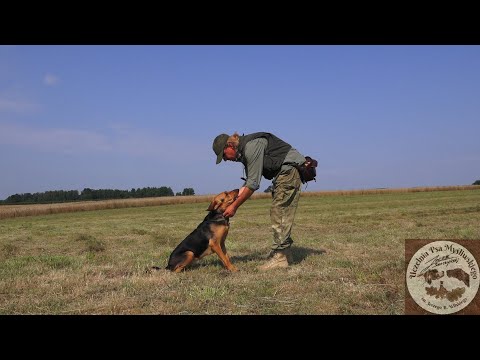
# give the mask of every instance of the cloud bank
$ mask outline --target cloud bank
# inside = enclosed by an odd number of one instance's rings
[[[197,144],[190,140],[174,137],[170,137],[154,131],[128,129],[128,127],[106,129],[104,132],[61,128],[42,128],[12,123],[0,123],[0,145],[14,147],[24,148],[36,151],[55,153],[82,154],[102,154],[107,153],[137,157],[153,157],[173,160],[192,158],[192,154],[195,153],[195,159],[212,157],[208,151],[196,151],[191,149],[211,149],[205,144]]]

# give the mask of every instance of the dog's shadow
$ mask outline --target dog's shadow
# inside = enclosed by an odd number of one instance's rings
[[[292,264],[298,264],[305,260],[308,257],[314,255],[321,255],[327,252],[323,249],[314,249],[303,247],[295,247],[297,246],[291,248],[292,260]],[[232,263],[238,262],[261,261],[267,260],[268,256],[261,252],[257,251],[256,252],[241,256],[230,256]]]
[[[314,249],[303,247],[295,247],[297,246],[291,248],[292,260],[292,265],[301,263],[308,257],[314,255],[321,255],[327,252],[323,249]],[[264,261],[268,259],[268,256],[263,252],[258,251],[240,256],[231,256],[230,259],[233,263],[256,261]],[[196,261],[187,267],[184,271],[189,271],[197,269],[202,267],[209,266],[213,265],[221,267],[222,265],[220,260],[216,259],[207,263],[201,261]],[[154,266],[149,268],[149,270],[161,270],[165,267]]]

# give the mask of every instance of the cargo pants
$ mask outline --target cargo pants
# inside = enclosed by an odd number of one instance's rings
[[[294,241],[291,237],[291,233],[295,215],[297,208],[302,184],[298,170],[291,166],[286,169],[282,169],[273,182],[272,203],[270,213],[273,235],[272,251],[288,249]]]

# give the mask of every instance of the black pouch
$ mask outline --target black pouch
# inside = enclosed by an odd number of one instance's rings
[[[303,164],[299,165],[293,165],[298,169],[301,179],[302,183],[304,183],[304,184],[309,181],[315,180],[316,182],[316,168],[318,165],[318,161],[308,156],[305,156],[306,160]]]

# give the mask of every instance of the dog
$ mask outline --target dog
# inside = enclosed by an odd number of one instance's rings
[[[229,229],[229,219],[222,216],[225,209],[237,199],[239,192],[239,188],[228,192],[226,191],[216,195],[207,209],[209,213],[193,232],[188,235],[173,251],[170,255],[166,269],[177,273],[183,271],[194,259],[198,259],[216,252],[226,270],[234,272],[239,270],[231,263],[225,246],[225,242]]]
[[[443,277],[444,275],[444,271],[439,272],[437,269],[431,269],[420,275],[425,277],[425,281],[429,284],[433,283],[432,282],[432,281],[437,280]]]

